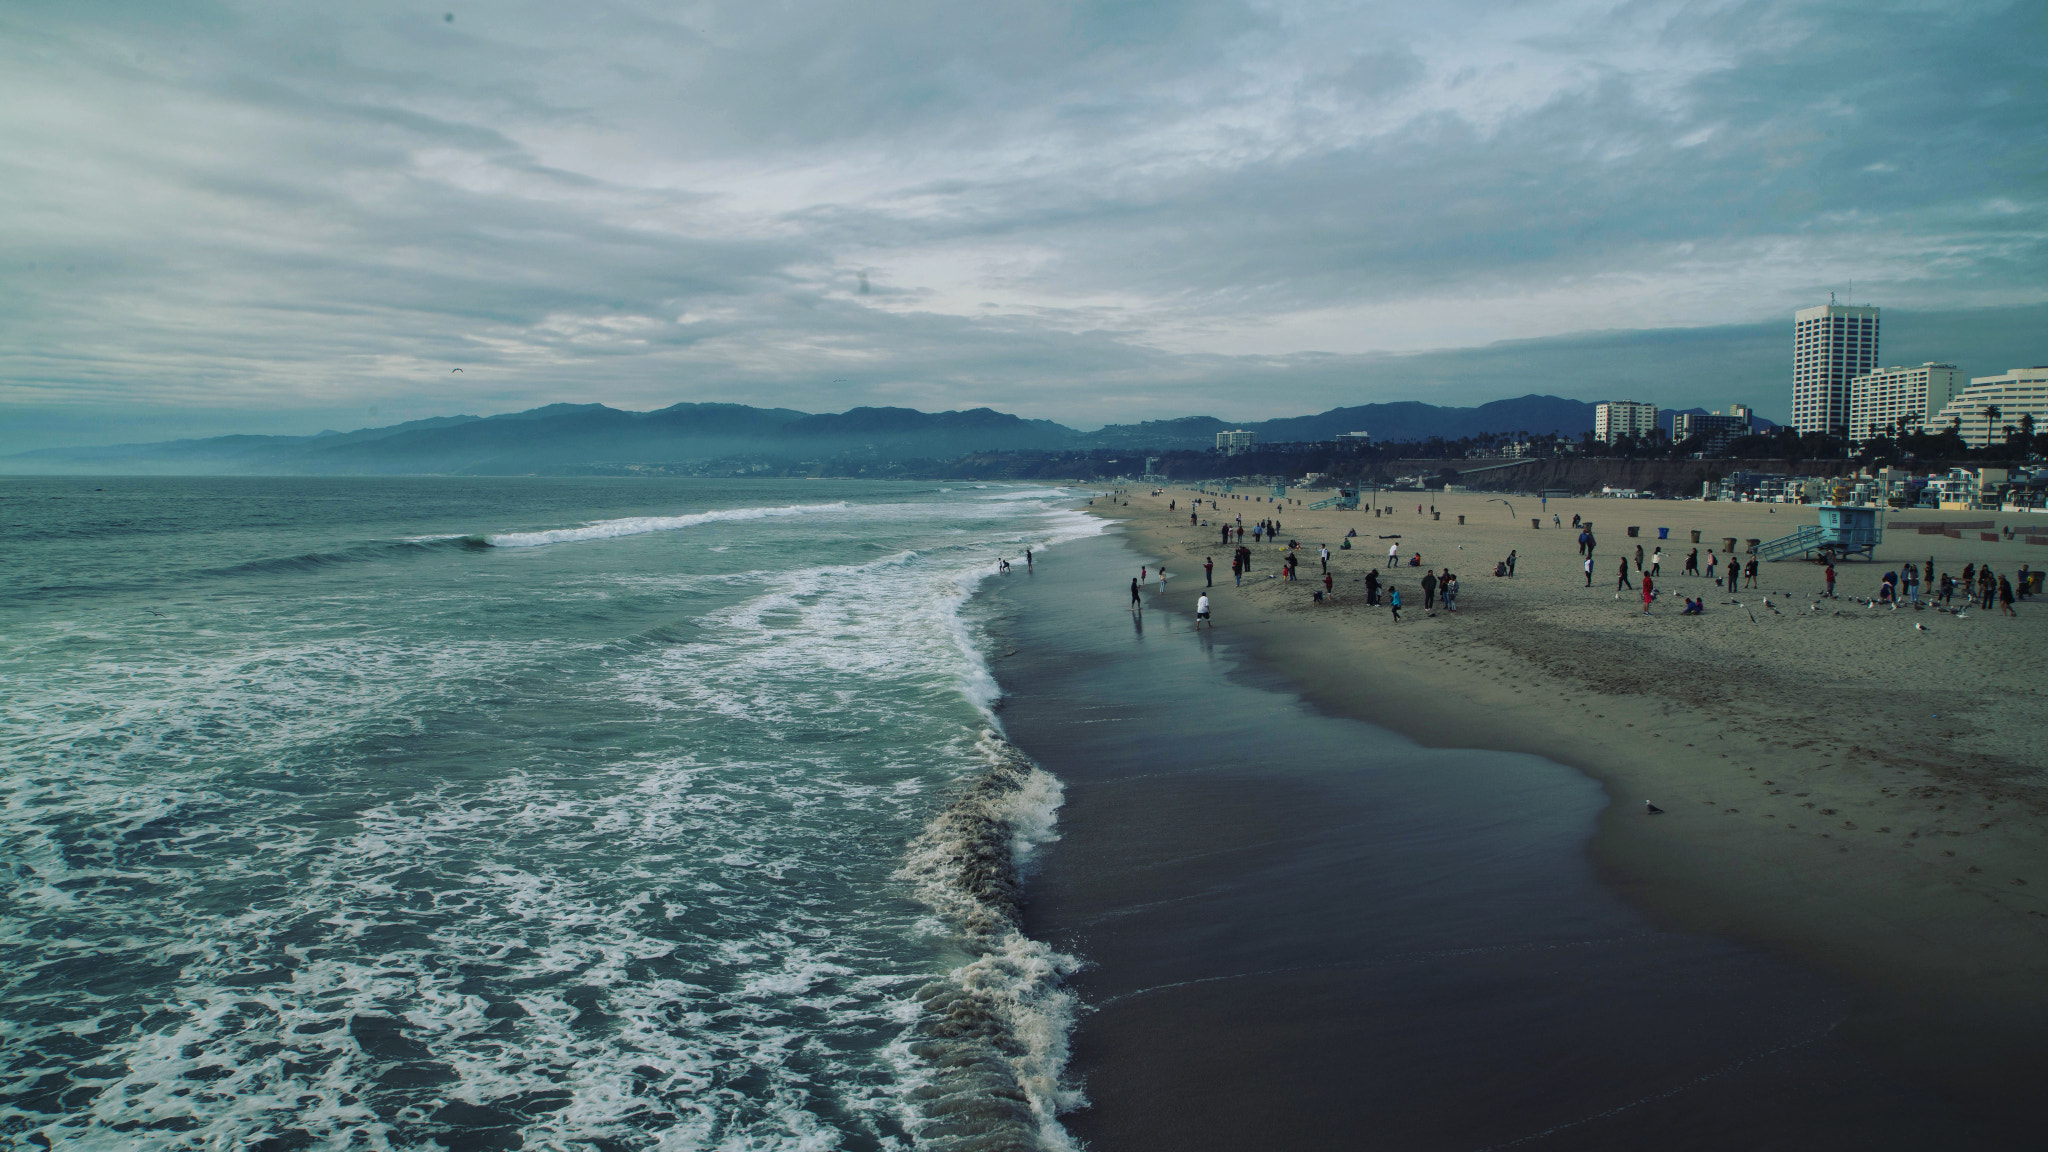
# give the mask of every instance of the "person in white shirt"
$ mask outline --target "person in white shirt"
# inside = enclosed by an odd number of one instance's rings
[[[1322,546],[1319,551],[1322,568],[1323,572],[1328,573],[1328,562],[1330,554],[1327,546]]]
[[[1198,598],[1196,609],[1196,626],[1199,627],[1202,623],[1210,620],[1210,599],[1205,593]]]

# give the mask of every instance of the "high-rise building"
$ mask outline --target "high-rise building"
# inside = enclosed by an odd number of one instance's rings
[[[1595,439],[1605,442],[1612,443],[1624,437],[1639,438],[1647,437],[1656,429],[1656,405],[1629,401],[1611,401],[1597,404],[1595,415]]]
[[[1719,452],[1734,439],[1748,434],[1751,429],[1750,411],[1747,406],[1733,404],[1727,414],[1683,412],[1674,414],[1672,438],[1675,444],[1695,437],[1700,438],[1702,452]]]
[[[1873,371],[1852,379],[1850,387],[1850,438],[1858,442],[1897,431],[1940,430],[1923,427],[1954,397],[1960,381],[1956,366],[1929,362],[1917,367],[1896,366]]]
[[[1879,367],[1879,308],[1872,306],[1829,304],[1796,311],[1792,424],[1801,433],[1816,432],[1848,435],[1850,426],[1850,381]]]
[[[1939,432],[1954,424],[1968,446],[1982,447],[2007,441],[2005,429],[2032,426],[2035,432],[2048,431],[2048,365],[2029,368],[2015,368],[2002,375],[1975,378],[1928,421],[1928,431]]]
[[[1252,448],[1256,443],[1256,435],[1253,431],[1239,429],[1215,433],[1215,448],[1227,455],[1234,455]]]

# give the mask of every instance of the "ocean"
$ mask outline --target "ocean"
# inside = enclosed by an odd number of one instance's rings
[[[1029,1149],[1071,1147],[1056,1114],[1076,1099],[1064,1073],[1074,1003],[1062,980],[1078,962],[1019,931],[1018,891],[1035,849],[1055,836],[1061,787],[1002,738],[975,588],[1025,572],[1023,554],[1097,534],[1103,525],[1059,488],[835,481],[64,478],[0,480],[0,750],[6,872],[0,941],[0,1142],[92,1149]]]

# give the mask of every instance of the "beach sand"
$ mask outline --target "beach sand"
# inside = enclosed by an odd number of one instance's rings
[[[1973,561],[2006,573],[2048,561],[2048,548],[1891,531],[1874,562],[1838,565],[1840,600],[1822,600],[1819,566],[1794,560],[1762,564],[1759,590],[1735,593],[1678,572],[1697,529],[1702,557],[1724,537],[1773,539],[1815,519],[1812,508],[1750,504],[1496,497],[1473,493],[1381,493],[1392,514],[1308,508],[1221,495],[1204,528],[1187,525],[1188,488],[1095,501],[1094,511],[1124,519],[1140,552],[1164,560],[1175,578],[1146,592],[1152,606],[1186,614],[1201,590],[1203,558],[1215,558],[1217,633],[1252,652],[1327,713],[1385,724],[1426,746],[1528,752],[1586,771],[1611,797],[1591,848],[1603,880],[1667,926],[1759,944],[1843,978],[1858,998],[1843,1034],[1996,1110],[2025,1097],[2048,1071],[2048,850],[2039,754],[2048,731],[2040,686],[2048,652],[2048,601],[2023,601],[2017,621],[1972,608],[1965,616],[1865,608],[1883,570],[1933,557],[1939,575]],[[1384,564],[1393,533],[1403,555],[1459,574],[1460,612],[1424,614],[1418,568],[1400,568],[1404,621],[1364,604],[1363,574]],[[1300,583],[1277,580],[1283,548],[1261,544],[1243,588],[1232,588],[1216,525],[1240,515],[1246,527],[1274,514],[1304,549]],[[1637,592],[1614,593],[1617,561],[1658,547],[1657,527],[1668,527],[1660,600],[1646,618]],[[1593,520],[1598,543],[1593,587],[1585,588],[1571,518]],[[1335,598],[1319,606],[1317,546],[1331,547]],[[1704,595],[1704,617],[1680,618],[1681,597]],[[1519,555],[1514,579],[1491,575],[1512,547]],[[1897,520],[1964,519],[1961,513],[1912,513]]]

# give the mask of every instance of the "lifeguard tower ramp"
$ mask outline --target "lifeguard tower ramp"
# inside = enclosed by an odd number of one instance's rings
[[[1875,547],[1881,542],[1883,532],[1878,508],[1824,505],[1817,508],[1819,523],[1802,527],[1793,534],[1760,544],[1756,550],[1759,561],[1772,561],[1795,555],[1802,556],[1823,553],[1843,558],[1858,554],[1873,560]]]
[[[1331,508],[1343,510],[1357,510],[1360,504],[1360,496],[1358,490],[1340,489],[1337,495],[1313,503],[1308,506],[1311,510]]]

